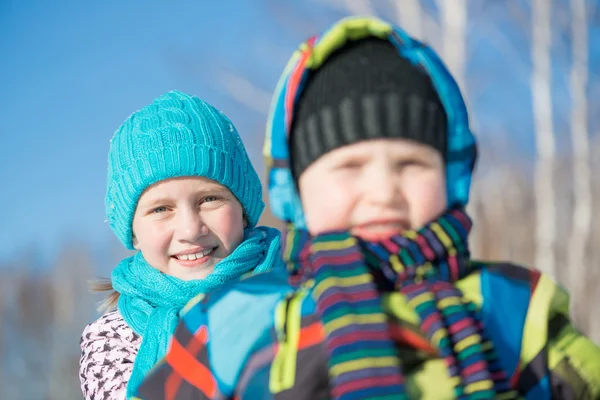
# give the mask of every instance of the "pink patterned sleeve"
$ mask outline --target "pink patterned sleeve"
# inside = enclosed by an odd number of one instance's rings
[[[125,399],[125,390],[133,368],[133,364],[142,339],[127,325],[118,311],[114,311],[104,315],[84,329],[80,342],[81,351],[80,368],[79,374],[81,383],[81,387],[85,400],[100,400]]]

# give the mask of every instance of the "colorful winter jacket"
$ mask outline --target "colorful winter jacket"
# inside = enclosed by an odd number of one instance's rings
[[[289,63],[278,86],[270,116],[265,147],[269,176],[271,206],[273,213],[290,224],[285,240],[284,260],[289,268],[248,277],[208,295],[200,295],[186,306],[167,355],[148,376],[137,392],[138,399],[451,399],[596,399],[600,398],[600,348],[574,328],[569,319],[567,293],[540,272],[504,263],[484,263],[471,261],[467,241],[472,222],[465,213],[476,149],[464,102],[454,80],[434,52],[399,29],[375,18],[344,19],[322,34],[302,44]],[[364,242],[346,232],[331,232],[311,238],[306,231],[299,199],[288,165],[287,135],[292,121],[294,106],[306,77],[334,51],[348,41],[370,36],[388,39],[400,53],[428,73],[438,91],[448,117],[448,148],[445,156],[449,211],[425,227],[379,242]]]

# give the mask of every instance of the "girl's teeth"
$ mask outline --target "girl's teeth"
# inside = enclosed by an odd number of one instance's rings
[[[205,256],[211,253],[214,249],[208,249],[201,252],[193,254],[186,254],[175,256],[180,260],[188,260],[192,261]]]

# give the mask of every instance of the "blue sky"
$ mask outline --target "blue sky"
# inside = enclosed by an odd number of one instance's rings
[[[219,41],[214,40],[214,33],[227,43],[235,42],[244,18],[257,18],[248,2],[236,2],[237,13],[229,15],[226,22],[221,19],[232,6],[231,2],[171,2],[168,7],[159,1],[127,1],[127,7],[120,6],[121,2],[18,2],[3,4],[0,14],[0,51],[2,55],[0,108],[3,144],[0,148],[0,167],[3,188],[0,203],[5,211],[0,226],[0,261],[25,252],[52,256],[63,240],[74,238],[93,243],[110,239],[110,231],[104,222],[103,202],[108,144],[113,132],[128,115],[162,93],[175,88],[201,94],[210,101],[224,103],[217,94],[202,87],[203,77],[208,73],[211,57],[220,56]],[[169,58],[169,53],[196,54],[197,58],[192,76],[183,73]]]
[[[127,116],[167,90],[177,89],[198,95],[226,112],[237,125],[259,168],[264,116],[232,100],[216,79],[220,71],[228,70],[246,75],[267,93],[272,90],[287,58],[311,28],[320,29],[337,19],[341,14],[306,7],[307,1],[175,1],[141,0],[90,2],[59,0],[50,2],[6,0],[0,3],[0,134],[0,207],[0,265],[25,254],[36,254],[43,264],[52,260],[65,242],[74,241],[99,248],[116,243],[104,218],[104,196],[109,138]],[[478,96],[473,108],[482,127],[491,134],[509,134],[525,155],[531,154],[533,146],[529,91],[521,72],[512,69],[502,52],[490,50],[485,31],[486,22],[480,22],[470,28],[482,36],[470,36],[469,43],[472,54],[467,79],[487,73],[493,76]],[[558,94],[555,107],[564,108],[568,101],[564,85],[564,55],[557,60],[556,90]],[[507,36],[526,66],[530,65],[526,43],[517,29]],[[600,49],[591,54],[591,65],[599,67]],[[489,13],[483,18],[497,18]]]

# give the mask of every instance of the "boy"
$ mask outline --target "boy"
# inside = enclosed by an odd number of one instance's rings
[[[188,305],[166,357],[147,378],[138,393],[139,398],[250,399],[385,399],[420,398],[503,399],[596,398],[600,397],[600,349],[574,329],[568,318],[568,296],[541,273],[508,264],[487,264],[471,261],[467,244],[471,223],[465,212],[477,148],[469,127],[465,105],[455,82],[433,51],[385,22],[368,18],[341,20],[322,35],[308,40],[293,56],[276,91],[265,147],[269,172],[272,212],[289,223],[283,256],[290,275],[274,272],[254,276],[206,296],[200,296]],[[224,321],[235,321],[235,329],[227,329]]]

